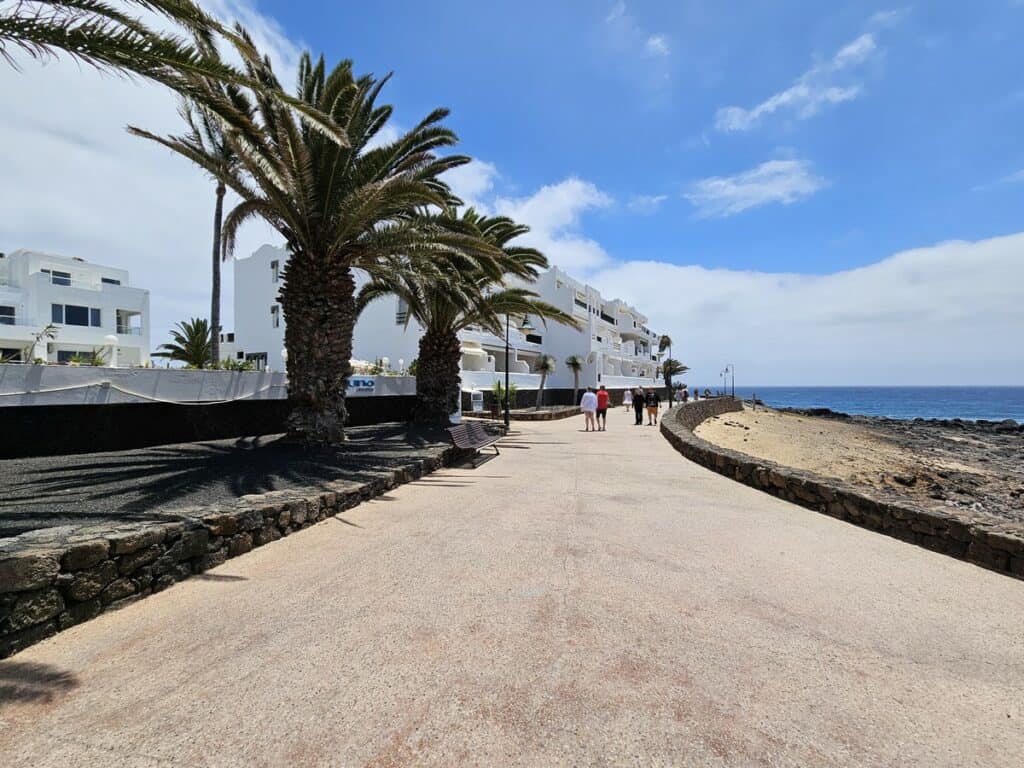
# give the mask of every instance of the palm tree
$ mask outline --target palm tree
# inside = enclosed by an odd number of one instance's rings
[[[500,336],[505,333],[505,318],[532,315],[571,325],[576,325],[575,319],[554,306],[538,300],[536,293],[524,288],[508,286],[508,281],[515,279],[531,283],[547,265],[547,259],[535,249],[513,245],[509,242],[530,230],[506,217],[486,217],[469,208],[459,217],[451,210],[428,218],[440,227],[486,243],[493,252],[481,252],[469,259],[461,250],[453,249],[428,263],[420,263],[416,268],[379,276],[361,289],[358,299],[360,311],[373,300],[388,294],[399,295],[409,307],[408,318],[416,320],[425,330],[419,341],[416,419],[423,422],[444,423],[459,406],[459,387],[461,348],[458,332],[475,325]]]
[[[157,352],[152,353],[152,357],[166,358],[184,363],[189,367],[202,369],[211,364],[211,336],[210,325],[206,319],[193,318],[189,321],[184,321],[176,324],[177,328],[170,331],[173,342],[162,344]]]
[[[394,275],[436,255],[454,251],[470,254],[483,248],[477,239],[441,227],[418,213],[430,206],[443,209],[453,200],[440,175],[470,160],[465,156],[436,157],[435,150],[455,144],[456,136],[442,124],[448,110],[436,109],[399,138],[368,149],[392,115],[392,107],[376,103],[387,78],[355,77],[351,61],[343,61],[328,73],[322,56],[315,64],[307,52],[299,60],[297,101],[316,114],[322,114],[347,134],[347,145],[310,122],[298,119],[290,105],[268,95],[281,89],[269,60],[248,56],[242,48],[246,77],[261,84],[266,92],[229,88],[208,79],[196,81],[203,91],[199,100],[208,111],[213,102],[219,119],[226,114],[224,137],[239,158],[235,167],[225,171],[218,158],[188,145],[182,136],[160,137],[133,127],[130,131],[174,150],[218,178],[243,199],[226,216],[222,233],[224,253],[232,254],[238,228],[251,218],[263,218],[283,235],[291,252],[278,296],[285,316],[290,409],[288,436],[309,444],[328,444],[344,440],[345,394],[356,314],[354,269],[372,278]],[[249,36],[240,29],[237,34],[251,47]]]
[[[671,349],[673,341],[668,335],[662,335],[659,340],[658,353],[662,355],[668,349],[670,359],[672,356]]]
[[[584,359],[578,355],[571,355],[564,360],[564,364],[572,371],[574,377],[573,396],[572,404],[576,405],[579,386],[579,379],[580,373],[585,363]]]
[[[537,394],[536,409],[540,409],[543,403],[543,392],[547,376],[556,370],[556,361],[554,357],[546,354],[541,354],[537,360],[535,367],[535,372],[539,372],[541,376]]]
[[[662,361],[661,368],[665,383],[669,391],[670,403],[673,398],[673,391],[672,380],[674,376],[681,375],[690,369],[689,367],[670,357]]]
[[[182,149],[209,157],[215,166],[210,174],[216,183],[215,191],[216,197],[214,219],[212,254],[212,279],[210,320],[211,332],[211,360],[216,364],[220,359],[220,330],[221,263],[224,258],[221,234],[223,223],[223,203],[227,188],[224,179],[228,178],[239,161],[233,145],[226,139],[223,125],[208,111],[192,100],[183,99],[179,107],[179,112],[189,129],[187,133],[179,139],[182,143]]]
[[[16,69],[14,50],[20,50],[39,61],[62,55],[105,72],[142,76],[171,88],[183,96],[205,102],[209,82],[244,85],[286,104],[299,112],[304,122],[343,144],[347,142],[344,131],[316,110],[280,91],[271,92],[266,84],[223,61],[217,52],[215,40],[224,39],[245,59],[258,59],[259,55],[249,38],[240,27],[228,29],[193,0],[125,0],[117,4],[102,0],[18,0],[0,9],[0,58]],[[184,34],[155,31],[129,12],[133,11],[162,15]],[[206,105],[222,119],[231,120],[232,110],[219,100]]]

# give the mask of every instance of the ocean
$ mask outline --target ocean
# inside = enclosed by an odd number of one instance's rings
[[[914,387],[746,387],[736,386],[736,395],[748,399],[754,394],[768,406],[796,408],[825,408],[844,413],[904,419],[923,418],[979,420],[999,421],[1009,418],[1024,423],[1024,387],[1004,386],[982,387],[975,386],[967,387],[928,386]]]

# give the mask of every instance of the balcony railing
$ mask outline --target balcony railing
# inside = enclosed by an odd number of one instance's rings
[[[142,331],[141,327],[137,327],[118,325],[117,328],[117,334],[122,335],[141,336]]]

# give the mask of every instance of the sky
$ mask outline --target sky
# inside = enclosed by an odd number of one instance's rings
[[[533,228],[527,239],[558,265],[612,297],[623,297],[649,316],[651,329],[669,334],[694,386],[714,385],[728,362],[744,385],[941,384],[1024,384],[1024,46],[1024,0],[881,2],[583,1],[490,3],[439,0],[428,8],[413,2],[346,3],[287,0],[219,0],[203,3],[223,17],[242,20],[288,81],[301,50],[354,60],[357,72],[393,75],[382,97],[396,106],[390,132],[409,127],[436,106],[445,106],[471,165],[453,172],[449,182],[464,199],[486,210],[510,215]],[[159,132],[180,130],[173,97],[158,86],[99,74],[70,62],[17,60],[18,70],[0,60],[4,170],[0,193],[0,252],[29,247],[129,269],[134,285],[150,288],[154,348],[176,320],[207,315],[214,184],[186,162],[123,131],[128,123]],[[239,236],[238,255],[282,239],[265,225],[252,224]],[[224,326],[231,329],[231,265],[225,271]]]

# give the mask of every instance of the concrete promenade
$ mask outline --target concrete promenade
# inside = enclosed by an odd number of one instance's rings
[[[654,427],[634,427],[622,409],[613,410],[608,433],[583,434],[582,419],[516,424],[499,457],[473,469],[444,470],[137,603],[69,630],[0,663],[0,765],[15,766],[257,766],[521,765],[1024,766],[1024,583],[799,508],[706,471],[677,455]]]

